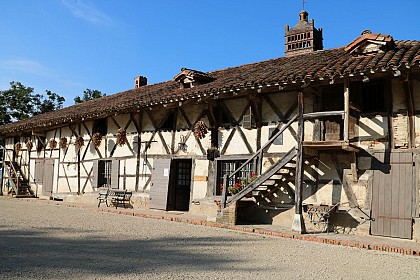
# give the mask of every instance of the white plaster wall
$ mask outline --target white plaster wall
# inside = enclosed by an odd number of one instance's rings
[[[388,143],[388,120],[387,116],[377,115],[373,117],[361,117],[359,120],[359,125],[355,126],[358,132],[359,138],[358,144],[361,148],[366,149],[375,149],[382,150],[388,148],[389,144]]]
[[[198,181],[194,180],[192,186],[192,200],[197,199],[201,199],[205,198],[207,191],[207,181],[201,181],[203,180]],[[197,177],[208,176],[208,161],[206,160],[195,160],[194,165],[195,163],[194,172],[194,177],[197,176]]]

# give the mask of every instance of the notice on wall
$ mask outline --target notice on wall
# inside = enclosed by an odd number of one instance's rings
[[[168,177],[169,175],[169,168],[164,168],[164,173],[163,171],[164,174],[163,175],[164,177]]]
[[[405,115],[401,114],[397,114],[393,116],[393,130],[394,138],[395,148],[399,148],[408,147],[408,117]]]

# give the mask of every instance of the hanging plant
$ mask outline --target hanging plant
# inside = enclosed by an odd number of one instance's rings
[[[26,142],[26,145],[27,151],[31,151],[33,146],[32,140],[31,142],[30,140]]]
[[[205,122],[201,121],[198,121],[194,126],[194,136],[198,139],[203,139],[207,133],[208,132],[208,128]]]
[[[102,137],[101,133],[97,132],[98,133],[93,134],[92,139],[92,141],[95,147],[99,147],[101,143],[102,139]]]
[[[76,138],[75,145],[79,150],[83,145],[84,147],[84,141],[83,137],[79,136]]]
[[[15,144],[15,152],[18,154],[21,150],[22,146],[20,142],[19,142]]]
[[[50,150],[54,150],[57,146],[57,141],[55,139],[51,139],[49,142]]]
[[[119,128],[116,135],[117,141],[117,145],[122,146],[127,143],[127,137],[125,128]]]
[[[67,142],[67,138],[65,137],[61,137],[59,141],[59,146],[61,149],[65,149],[66,148],[68,144]]]

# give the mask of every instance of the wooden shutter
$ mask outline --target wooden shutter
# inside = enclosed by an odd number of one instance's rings
[[[54,164],[55,160],[53,159],[45,159],[43,171],[43,183],[42,187],[43,191],[43,194],[48,196],[53,194],[53,188],[54,168]]]
[[[168,193],[169,185],[170,173],[171,159],[154,159],[152,172],[151,177],[151,185],[149,203],[149,208],[151,208],[163,210],[167,210]]]
[[[44,167],[44,159],[35,159],[35,170],[34,179],[37,184],[41,184],[43,183]]]
[[[111,187],[114,188],[119,188],[119,169],[120,161],[115,159],[113,161],[112,159],[111,174]]]
[[[98,160],[94,160],[96,161],[93,161],[92,179],[92,187],[94,188],[98,188],[98,177],[99,179],[98,173],[98,169],[99,163],[98,165]]]

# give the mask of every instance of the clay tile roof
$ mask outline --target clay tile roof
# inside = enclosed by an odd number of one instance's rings
[[[393,40],[392,36],[385,34],[374,34],[369,30],[364,30],[361,35],[352,42],[345,47],[345,51],[351,53],[355,52],[359,48],[363,47],[366,42],[376,42],[389,48],[393,47],[394,40]]]
[[[0,126],[0,135],[28,132],[54,126],[63,126],[68,123],[98,118],[125,112],[141,110],[146,107],[173,102],[190,98],[197,98],[201,96],[217,94],[246,87],[272,85],[277,83],[282,84],[301,83],[305,80],[331,79],[335,77],[380,71],[393,70],[403,67],[420,67],[420,41],[395,41],[393,47],[381,52],[371,53],[361,56],[355,56],[347,51],[349,46],[354,45],[361,41],[360,37],[347,46],[290,57],[285,57],[229,68],[205,73],[197,71],[195,73],[201,73],[215,80],[190,88],[180,89],[177,81],[169,81],[141,87],[118,93],[72,106],[53,112],[36,116],[25,120]],[[369,34],[363,38],[378,38],[378,35]],[[393,37],[384,37],[384,41],[389,40]],[[195,71],[189,69],[184,69],[181,71]]]

